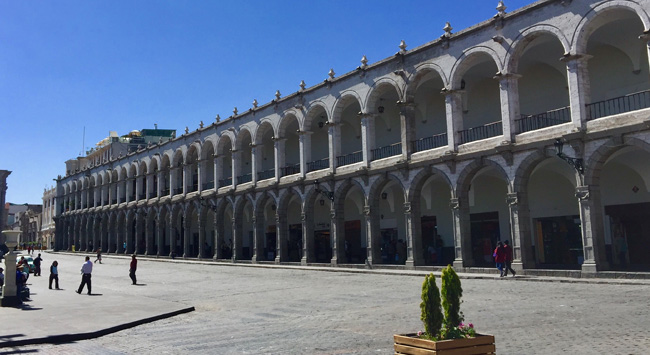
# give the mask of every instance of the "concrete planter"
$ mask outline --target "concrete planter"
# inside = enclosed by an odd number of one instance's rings
[[[467,355],[490,354],[495,354],[495,341],[494,336],[478,334],[473,338],[469,338],[434,341],[420,338],[415,334],[396,335],[394,337],[394,347],[396,355]]]

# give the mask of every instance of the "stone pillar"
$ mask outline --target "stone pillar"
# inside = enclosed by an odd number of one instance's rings
[[[373,159],[372,155],[372,151],[375,147],[375,115],[366,113],[361,115],[361,126],[362,142],[363,164],[364,166],[369,167],[370,163]]]
[[[257,184],[258,177],[258,173],[262,165],[261,163],[262,161],[262,152],[258,152],[257,147],[257,145],[253,144],[251,144],[251,177],[253,185]]]
[[[424,265],[423,254],[423,249],[421,231],[421,221],[419,207],[419,202],[404,202],[404,209],[406,228],[407,258],[405,267],[413,269],[417,266]]]
[[[603,207],[601,203],[600,190],[598,186],[578,186],[576,189],[576,196],[579,202],[582,235],[584,254],[584,261],[582,265],[582,271],[589,273],[599,271],[608,270],[609,266],[606,257],[604,238]]]
[[[519,270],[527,268],[534,268],[535,264],[531,242],[532,238],[531,231],[531,221],[528,203],[527,194],[522,192],[507,193],[506,201],[509,207],[509,211],[511,232],[511,244],[513,251],[513,260],[512,265],[514,269]]]
[[[202,167],[204,160],[198,159],[197,160],[196,164],[197,170],[196,169],[197,181],[197,190],[200,194],[203,189],[203,181],[205,180],[202,175],[203,168]],[[193,185],[193,180],[191,182]]]
[[[366,258],[367,265],[381,264],[381,236],[379,220],[379,211],[375,202],[372,206],[368,205],[365,206],[363,211],[365,219],[365,223],[367,242],[367,253]],[[373,209],[377,209],[376,213],[373,213]],[[351,261],[347,260],[345,261],[349,263]]]
[[[190,173],[189,168],[190,170],[191,165],[185,164],[184,164],[182,168],[182,179],[183,183],[182,184],[183,189],[182,193],[184,197],[190,190],[190,186],[188,185],[192,183],[192,181],[189,181]]]
[[[170,197],[173,197],[175,194],[175,190],[178,182],[177,181],[177,173],[178,167],[171,168],[170,166]]]
[[[256,209],[253,214],[252,222],[254,227],[253,230],[253,244],[254,250],[253,255],[251,260],[254,264],[265,259],[264,252],[264,238],[265,234],[264,227],[264,215]]]
[[[456,151],[459,144],[459,136],[457,132],[463,130],[462,96],[465,91],[457,90],[444,90],[446,111],[447,136],[448,140],[448,150],[454,152]]]
[[[200,207],[198,213],[197,230],[198,228],[199,237],[198,244],[199,242],[198,249],[198,253],[197,257],[198,259],[202,259],[205,252],[204,248],[205,240],[205,229],[203,225],[201,216],[207,214],[202,211],[202,209],[206,209],[209,207]]]
[[[232,164],[232,168],[231,172],[232,180],[232,185],[234,188],[237,184],[237,176],[239,176],[241,169],[241,152],[237,150],[232,150],[232,156],[231,154]]]
[[[300,176],[304,178],[308,170],[307,165],[311,160],[311,134],[314,132],[309,132],[301,131],[299,134],[300,163]]]
[[[330,211],[331,225],[330,230],[331,228],[332,248],[332,256],[331,263],[333,267],[343,262],[345,258],[344,239],[344,230],[343,211],[338,209],[337,206],[338,203],[332,203],[332,207]]]
[[[161,221],[160,213],[158,213],[158,215],[155,221],[156,235],[157,243],[157,247],[155,251],[154,251],[156,256],[159,257],[164,254],[163,253],[164,239],[163,240],[164,232],[164,228],[165,224],[164,221]]]
[[[520,75],[514,74],[502,74],[495,77],[499,82],[501,107],[501,117],[503,133],[503,143],[512,143],[516,134],[519,133],[514,121],[520,118],[519,107],[518,82]]]
[[[415,110],[415,105],[411,102],[400,102],[399,104],[400,116],[401,133],[402,155],[402,161],[408,161],[413,151],[413,147],[412,142],[416,139]]]
[[[153,235],[155,228],[150,224],[148,219],[148,215],[145,215],[143,223],[144,223],[144,232],[145,244],[144,255],[151,255],[151,253],[153,245]]]
[[[303,248],[301,262],[302,265],[306,265],[314,261],[314,255],[315,251],[314,246],[314,229],[313,220],[312,216],[308,216],[306,212],[303,212],[307,209],[303,206],[303,211],[301,214],[301,219],[303,235],[303,239],[302,244]]]
[[[7,212],[4,207],[5,205],[6,194],[7,186],[6,181],[7,177],[11,174],[11,171],[5,170],[0,170],[0,206],[3,208],[0,208],[0,232],[6,230],[7,220]],[[4,244],[4,236],[1,237]],[[59,181],[57,181],[58,186]]]
[[[222,178],[222,164],[219,155],[215,154],[214,155],[213,159],[214,163],[213,166],[214,186],[216,192],[220,186],[219,187],[219,182]]]
[[[169,214],[168,219],[169,217],[168,226],[168,231],[170,243],[170,246],[169,257],[173,257],[175,252],[176,240],[176,238],[175,229],[173,225],[174,217],[173,208],[172,208]]]
[[[286,154],[285,150],[286,144],[286,138],[277,138],[274,142],[274,146],[275,166],[274,164],[275,172],[275,182],[279,182],[281,176],[282,176],[281,172],[281,168],[286,167]]]
[[[159,198],[162,197],[162,191],[164,191],[164,184],[165,186],[164,180],[165,182],[164,176],[162,171],[158,171],[157,174],[157,182],[156,191],[154,191],[155,195],[155,197]]]
[[[586,124],[588,114],[586,104],[590,103],[590,86],[587,62],[591,56],[583,54],[566,56],[562,59],[566,62],[567,67],[571,115],[571,119],[574,127],[579,130],[585,130]]]
[[[452,210],[453,224],[454,242],[455,258],[453,263],[453,267],[459,269],[463,267],[474,265],[471,252],[471,238],[469,210],[469,202],[467,196],[461,199],[457,198],[452,198],[450,202],[450,206]]]
[[[328,123],[329,150],[330,173],[331,171],[333,174],[338,166],[336,157],[337,158],[341,151],[341,142],[340,125],[332,122],[333,123]]]
[[[67,235],[66,237],[68,241],[67,247],[67,251],[71,251],[72,249],[72,245],[74,244],[75,232],[75,225],[76,221],[74,219],[72,220],[68,219],[66,223],[66,229]]]
[[[63,250],[63,238],[65,238],[64,228],[64,224],[61,218],[62,217],[53,217],[54,225],[55,223],[54,240],[54,246],[53,251],[58,251]]]
[[[214,244],[215,248],[215,252],[212,260],[224,259],[223,251],[222,249],[225,242],[224,240],[224,236],[225,222],[222,216],[218,216],[218,212],[214,214],[215,237]]]
[[[275,264],[288,260],[288,234],[287,215],[283,213],[278,209],[277,209],[275,218],[276,222],[276,253]]]
[[[233,237],[232,250],[232,262],[234,262],[242,257],[243,234],[242,221],[242,216],[238,213],[234,212],[234,216],[232,219],[232,229],[233,229],[232,233]]]

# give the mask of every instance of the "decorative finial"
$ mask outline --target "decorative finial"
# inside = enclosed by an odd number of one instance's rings
[[[399,47],[400,49],[400,53],[403,54],[406,52],[407,45],[406,44],[404,40],[401,40]]]
[[[275,94],[276,100],[279,100],[281,96],[281,94],[279,90],[277,90]]]
[[[238,113],[238,111],[237,107],[234,107],[233,112],[235,117]]]
[[[219,114],[217,114],[215,118],[216,122],[220,122],[221,119]]]
[[[498,10],[497,16],[503,16],[507,13],[505,11],[507,7],[505,6],[503,1],[499,1],[497,8],[496,6],[497,12]]]
[[[204,124],[202,120],[200,122],[200,126],[199,124],[200,128],[202,128],[204,127]]]
[[[189,133],[189,129],[187,125],[185,128],[185,133],[188,134]]]
[[[253,104],[253,108],[257,108],[258,106],[258,102],[255,98],[252,103]]]
[[[163,140],[162,135],[160,138],[159,136],[159,140],[158,143],[161,144],[162,144]]]
[[[328,73],[330,80],[333,79],[334,79],[335,75],[335,73],[332,67]]]
[[[446,24],[443,28],[443,29],[445,32],[444,37],[449,38],[451,36],[453,28],[451,27],[450,22],[446,22]]]
[[[302,91],[304,91],[306,86],[306,85],[304,81],[305,80],[301,80],[300,84],[299,84],[301,92]]]
[[[361,68],[366,68],[367,66],[368,60],[366,56],[367,55],[363,55],[361,61],[362,65]]]

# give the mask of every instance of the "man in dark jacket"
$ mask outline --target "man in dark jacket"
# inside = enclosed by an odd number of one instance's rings
[[[41,254],[39,253],[37,257],[33,261],[33,263],[35,267],[34,276],[41,276],[41,262],[44,260],[41,258]]]
[[[505,252],[505,261],[504,276],[508,276],[508,270],[510,270],[512,274],[513,278],[516,274],[516,272],[511,268],[513,257],[513,249],[509,246],[509,242],[510,241],[506,240],[503,247]]]
[[[129,275],[132,281],[132,285],[136,285],[137,281],[136,282],[136,277],[137,261],[135,253],[134,255],[133,253],[132,258],[130,265]]]

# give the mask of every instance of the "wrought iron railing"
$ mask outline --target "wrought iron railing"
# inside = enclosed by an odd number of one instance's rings
[[[324,158],[319,160],[318,160],[307,163],[307,172],[310,172],[329,168],[329,158]]]
[[[246,174],[244,174],[237,177],[237,184],[242,184],[247,183],[252,181],[252,174],[250,173]]]
[[[111,202],[111,204],[117,204],[117,199],[112,199]]]
[[[174,194],[176,195],[184,193],[183,192],[183,188],[181,187],[177,187],[179,188],[174,188]]]
[[[190,188],[190,192],[194,192],[198,191],[198,182],[194,183],[193,183]]]
[[[143,194],[139,194],[138,199],[141,200],[146,199],[146,194],[142,193]]]
[[[371,150],[371,161],[382,159],[388,157],[397,155],[401,155],[402,151],[402,145],[400,141],[399,143],[395,143],[384,147],[376,148]]]
[[[275,169],[271,169],[259,172],[258,171],[257,178],[258,180],[262,180],[269,179],[275,177]]]
[[[642,109],[650,107],[650,90],[649,90],[639,92],[630,94],[623,96],[602,101],[589,104],[586,105],[586,120],[592,120],[608,116]]]
[[[205,190],[213,189],[214,187],[214,181],[210,181],[202,184],[202,189]]]
[[[566,107],[557,109],[534,115],[526,115],[522,114],[520,119],[516,119],[515,122],[517,126],[517,132],[521,133],[540,129],[569,122],[571,121],[571,113],[569,107]]]
[[[459,131],[459,144],[462,144],[474,141],[485,139],[492,137],[498,136],[503,134],[502,125],[502,121],[498,121],[479,126],[470,128],[465,130]]]
[[[413,152],[418,152],[432,149],[448,145],[447,133],[444,133],[426,137],[413,141],[412,142],[412,148]]]
[[[219,181],[219,186],[220,188],[225,186],[229,186],[232,185],[232,177],[227,177],[229,178],[221,179]]]
[[[358,151],[342,156],[338,156],[337,159],[337,166],[343,166],[363,161],[363,155],[362,151]]]
[[[286,176],[300,173],[300,164],[291,164],[293,165],[288,165],[282,168],[281,169],[281,176]]]
[[[162,190],[162,196],[168,196],[170,193],[170,189],[168,188],[166,188]]]

